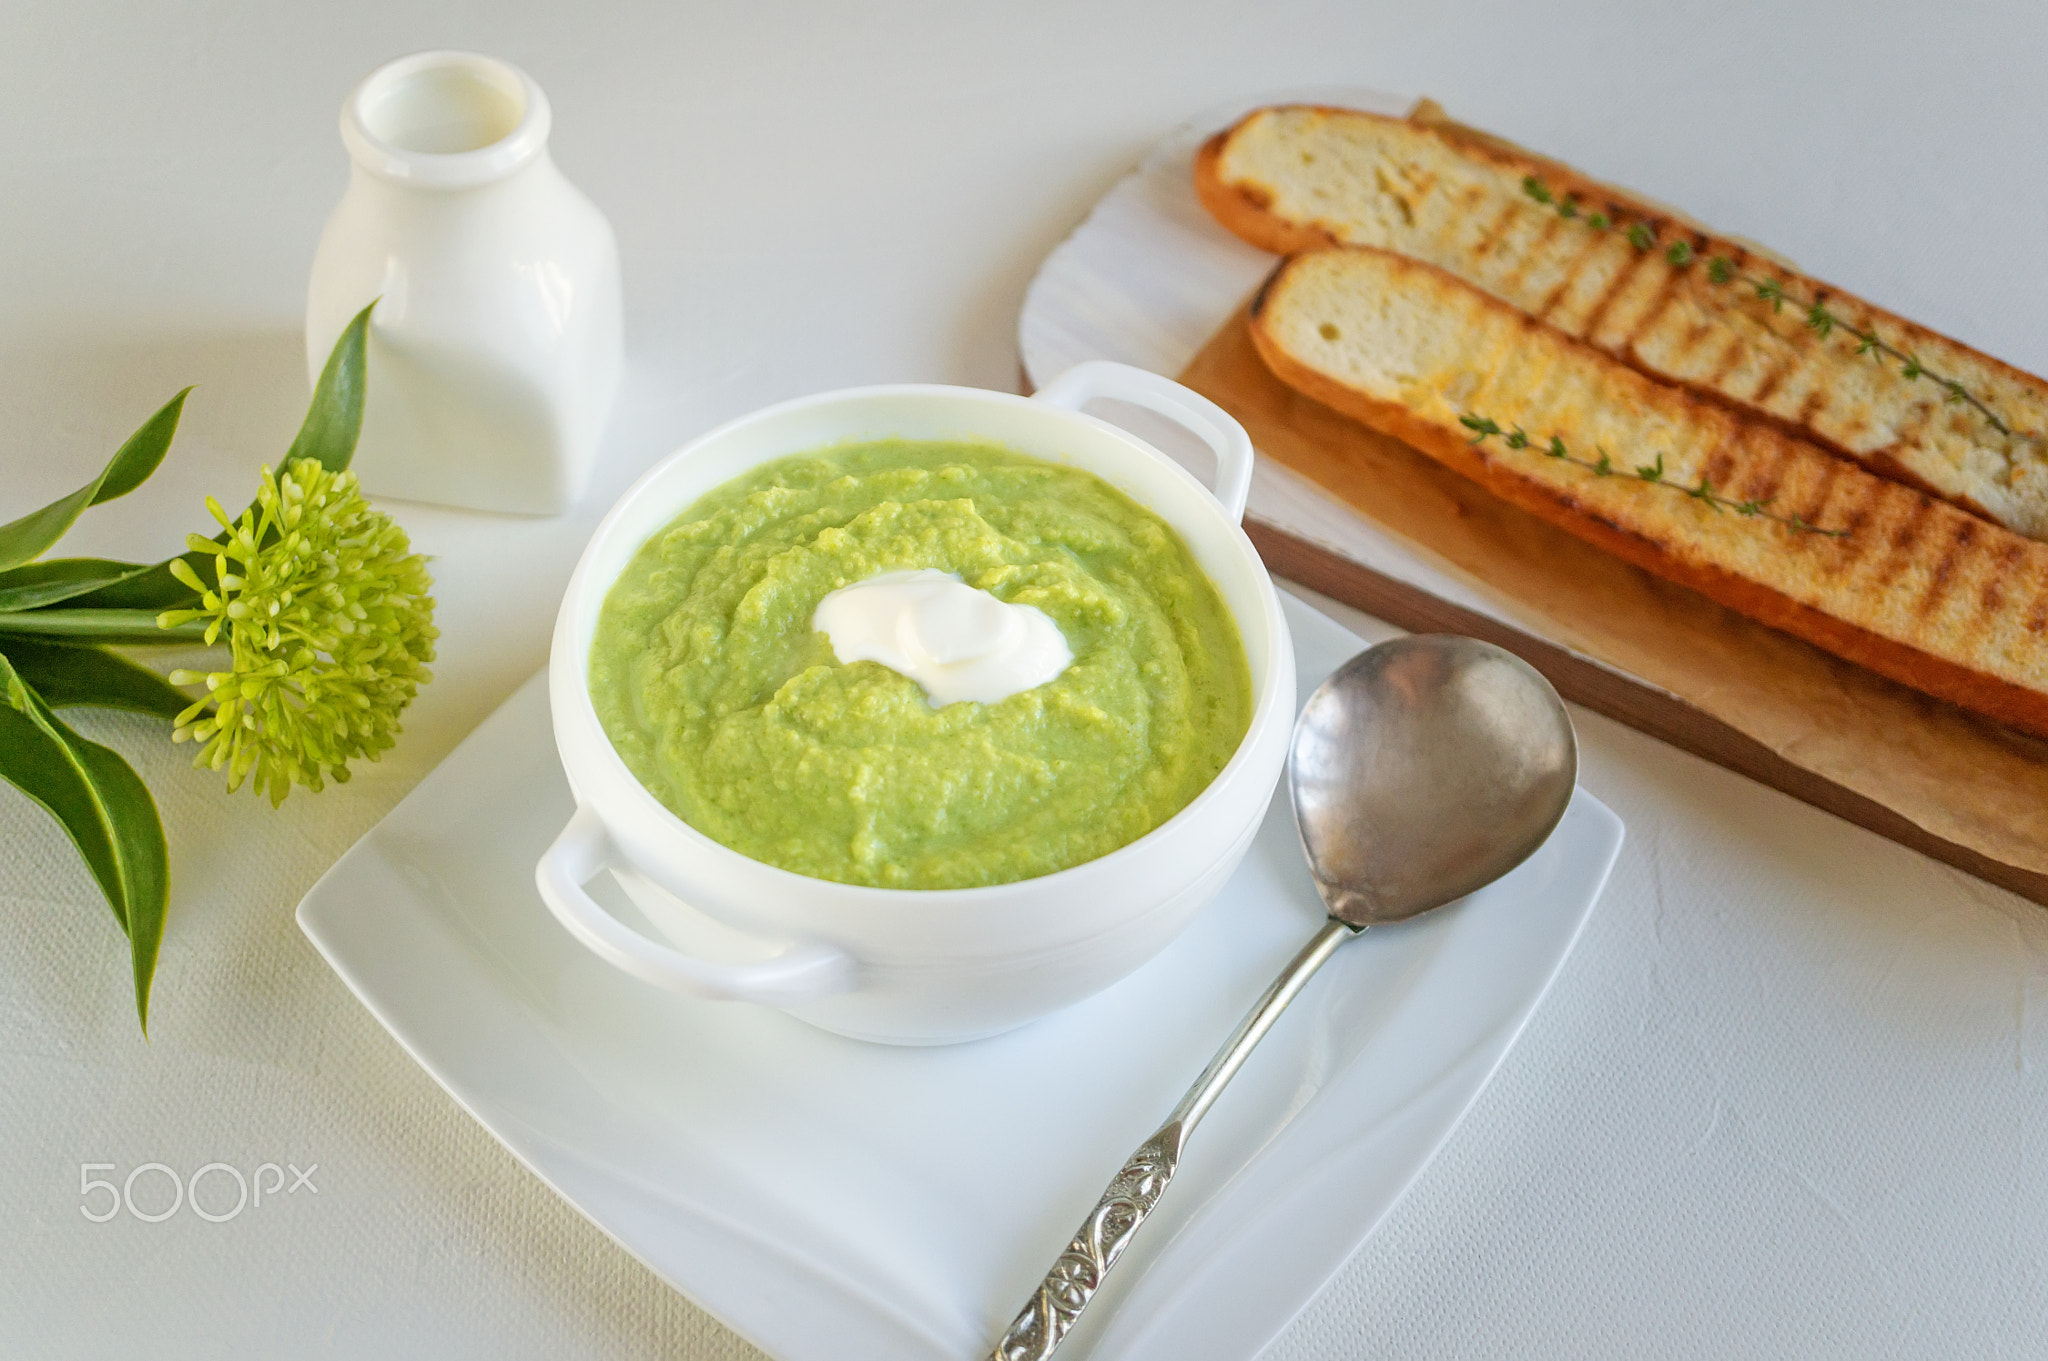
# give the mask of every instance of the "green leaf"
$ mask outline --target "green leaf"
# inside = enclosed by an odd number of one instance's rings
[[[96,880],[129,940],[138,1016],[146,1034],[149,995],[167,908],[169,877],[167,846],[156,806],[139,776],[116,752],[81,737],[59,719],[4,655],[0,659],[0,774],[49,812],[66,831]]]
[[[6,645],[6,656],[22,679],[31,686],[51,709],[86,706],[123,709],[173,720],[193,704],[193,699],[156,672],[98,646],[81,646],[10,638]]]
[[[175,432],[189,386],[166,403],[123,444],[96,478],[69,495],[0,527],[0,572],[34,560],[53,545],[86,508],[124,495],[142,483],[163,460]]]
[[[197,595],[172,575],[167,562],[147,567],[132,577],[121,578],[63,602],[72,610],[118,609],[156,613],[167,609],[191,607],[197,604]],[[190,553],[181,556],[196,570],[210,570],[209,555]]]
[[[153,569],[148,565],[96,559],[72,558],[25,564],[0,574],[0,612],[30,609],[76,597],[145,574]]]
[[[133,609],[69,608],[0,613],[0,636],[24,636],[51,641],[63,640],[84,644],[118,643],[140,645],[164,645],[203,641],[204,626],[198,623],[161,629],[156,622],[158,611]]]
[[[371,313],[376,304],[375,299],[352,320],[337,339],[322,372],[302,426],[286,454],[284,464],[303,458],[314,458],[330,471],[343,471],[351,460],[360,434],[366,387],[366,342]]]

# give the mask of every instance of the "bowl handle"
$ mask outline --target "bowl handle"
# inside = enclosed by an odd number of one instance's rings
[[[1214,494],[1233,521],[1241,520],[1247,504],[1253,463],[1253,445],[1241,425],[1218,405],[1179,383],[1143,369],[1113,361],[1099,360],[1080,363],[1066,370],[1034,395],[1038,400],[1076,412],[1090,401],[1104,397],[1141,406],[1175,422],[1208,445],[1217,458]]]
[[[749,1000],[778,1006],[845,990],[853,982],[853,958],[832,945],[814,941],[794,945],[773,958],[755,963],[729,964],[699,958],[653,940],[619,921],[591,898],[583,885],[611,863],[614,850],[601,822],[590,809],[581,806],[537,864],[536,881],[541,896],[560,923],[586,947],[627,974],[669,990],[708,998]]]

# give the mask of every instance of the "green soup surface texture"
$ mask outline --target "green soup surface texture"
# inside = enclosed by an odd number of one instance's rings
[[[862,885],[922,889],[990,885],[1044,875],[1101,856],[1141,836],[1186,806],[1226,764],[1250,725],[1251,680],[1242,639],[1215,588],[1172,527],[1093,474],[989,445],[892,440],[838,446],[769,463],[711,491],[643,545],[605,598],[591,647],[590,690],[599,719],[629,769],[693,828],[749,857],[809,876]],[[825,595],[882,572],[944,570],[1006,602],[1037,606],[1059,626],[1075,659],[1056,680],[998,701],[934,707],[917,683],[872,660],[842,666],[811,618]]]

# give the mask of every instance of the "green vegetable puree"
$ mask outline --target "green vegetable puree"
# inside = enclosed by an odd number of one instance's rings
[[[1043,875],[1100,856],[1137,838],[1182,809],[1224,767],[1249,726],[1251,681],[1241,636],[1216,591],[1174,529],[1093,474],[981,444],[888,441],[840,446],[771,463],[710,492],[644,545],[609,592],[599,617],[590,659],[590,691],[600,720],[627,765],[670,809],[708,836],[755,859],[815,877],[865,885],[929,889],[995,884]],[[1039,607],[1061,628],[1075,659],[1056,680],[991,704],[961,702],[935,709],[917,683],[873,661],[841,666],[811,617],[826,594],[879,573],[927,568],[948,571],[1008,602]]]

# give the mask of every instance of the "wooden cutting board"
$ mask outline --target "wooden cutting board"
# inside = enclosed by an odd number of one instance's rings
[[[1448,631],[1483,638],[1516,652],[1545,674],[1565,697],[2034,900],[2048,905],[2048,744],[1911,691],[1634,568],[1507,504],[1420,453],[1296,393],[1273,377],[1257,358],[1240,311],[1199,353],[1180,379],[1238,417],[1261,452],[1314,481],[1384,528],[1469,572],[1525,608],[1542,638],[1441,599],[1297,536],[1251,520],[1246,527],[1272,571],[1412,631]]]

